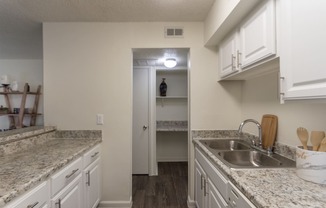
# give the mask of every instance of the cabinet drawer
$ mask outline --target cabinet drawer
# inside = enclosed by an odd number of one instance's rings
[[[217,188],[220,192],[224,199],[227,199],[227,191],[228,181],[225,176],[223,176],[221,172],[216,168],[215,168],[209,160],[203,155],[197,147],[195,151],[195,156],[197,160],[203,168],[206,173],[211,180],[212,182]]]
[[[43,182],[35,188],[31,190],[25,194],[21,197],[16,200],[11,204],[8,205],[4,208],[25,208],[27,207],[40,208],[47,204],[48,203],[49,195],[49,183],[47,182]]]
[[[62,170],[51,177],[51,196],[55,195],[58,192],[64,187],[70,183],[80,172],[81,174],[82,166],[82,158],[79,158],[73,162]]]
[[[233,208],[255,208],[255,206],[237,189],[234,185],[230,183],[229,186],[229,197],[228,202],[230,207]]]
[[[92,149],[86,153],[84,155],[84,163],[83,167],[85,168],[98,158],[99,158],[101,152],[100,151],[100,145],[95,146],[93,149]]]

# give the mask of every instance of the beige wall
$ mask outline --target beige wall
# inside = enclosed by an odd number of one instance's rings
[[[102,201],[128,201],[131,196],[131,155],[132,133],[132,48],[166,48],[181,47],[190,48],[190,85],[191,129],[226,129],[235,128],[235,121],[240,121],[240,84],[221,84],[217,82],[217,54],[216,49],[210,49],[203,47],[203,23],[44,23],[44,81],[45,85],[44,94],[45,125],[57,125],[59,129],[101,129],[103,133],[103,187]],[[164,39],[164,26],[183,26],[185,37],[174,39]],[[97,113],[104,113],[104,126],[97,126],[95,117]],[[192,175],[189,179],[191,189],[190,194],[192,199],[193,194]],[[192,148],[189,156],[193,159]]]
[[[204,34],[205,42],[209,40],[213,34],[221,25],[236,6],[239,2],[241,0],[216,0],[205,20],[205,25],[204,30],[205,28]]]
[[[277,93],[278,93],[278,74],[274,73],[269,75],[246,81],[243,83],[242,92],[242,120],[249,118],[253,118],[260,121],[263,114],[274,114],[278,116],[279,122],[277,141],[281,143],[290,145],[291,146],[295,146],[300,144],[296,134],[296,129],[301,126],[306,127],[309,131],[314,130],[319,130],[326,131],[326,105],[325,101],[295,101],[287,102],[284,104],[280,104]],[[254,126],[249,126],[243,130],[257,134],[257,132]]]

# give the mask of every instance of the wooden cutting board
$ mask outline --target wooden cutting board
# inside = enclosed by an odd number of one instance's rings
[[[266,147],[270,147],[274,146],[275,139],[276,139],[278,124],[278,117],[274,115],[270,114],[266,114],[264,115],[263,115],[261,124],[262,130],[262,140],[263,148],[266,149],[268,148]]]

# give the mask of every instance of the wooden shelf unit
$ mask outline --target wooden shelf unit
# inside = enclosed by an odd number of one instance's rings
[[[23,92],[9,91],[9,89],[5,87],[4,92],[0,92],[0,95],[2,95],[5,97],[5,101],[8,109],[8,113],[4,114],[5,113],[1,113],[0,116],[8,116],[10,124],[9,129],[21,128],[25,127],[24,126],[23,122],[24,116],[29,116],[31,117],[30,122],[30,126],[35,126],[37,116],[42,114],[38,114],[38,108],[41,91],[41,85],[39,85],[36,92],[29,92],[29,87],[27,83],[26,83],[24,87],[24,91]],[[13,113],[13,109],[10,100],[10,95],[22,95],[20,108],[19,113],[15,114]],[[25,113],[25,107],[26,103],[27,95],[33,95],[35,96],[33,108],[31,113]],[[15,117],[17,117],[17,124],[15,121]]]

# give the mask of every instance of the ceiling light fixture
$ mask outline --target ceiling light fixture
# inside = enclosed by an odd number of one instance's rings
[[[172,68],[176,66],[177,64],[177,62],[175,58],[167,58],[164,63],[164,66],[168,68]]]

